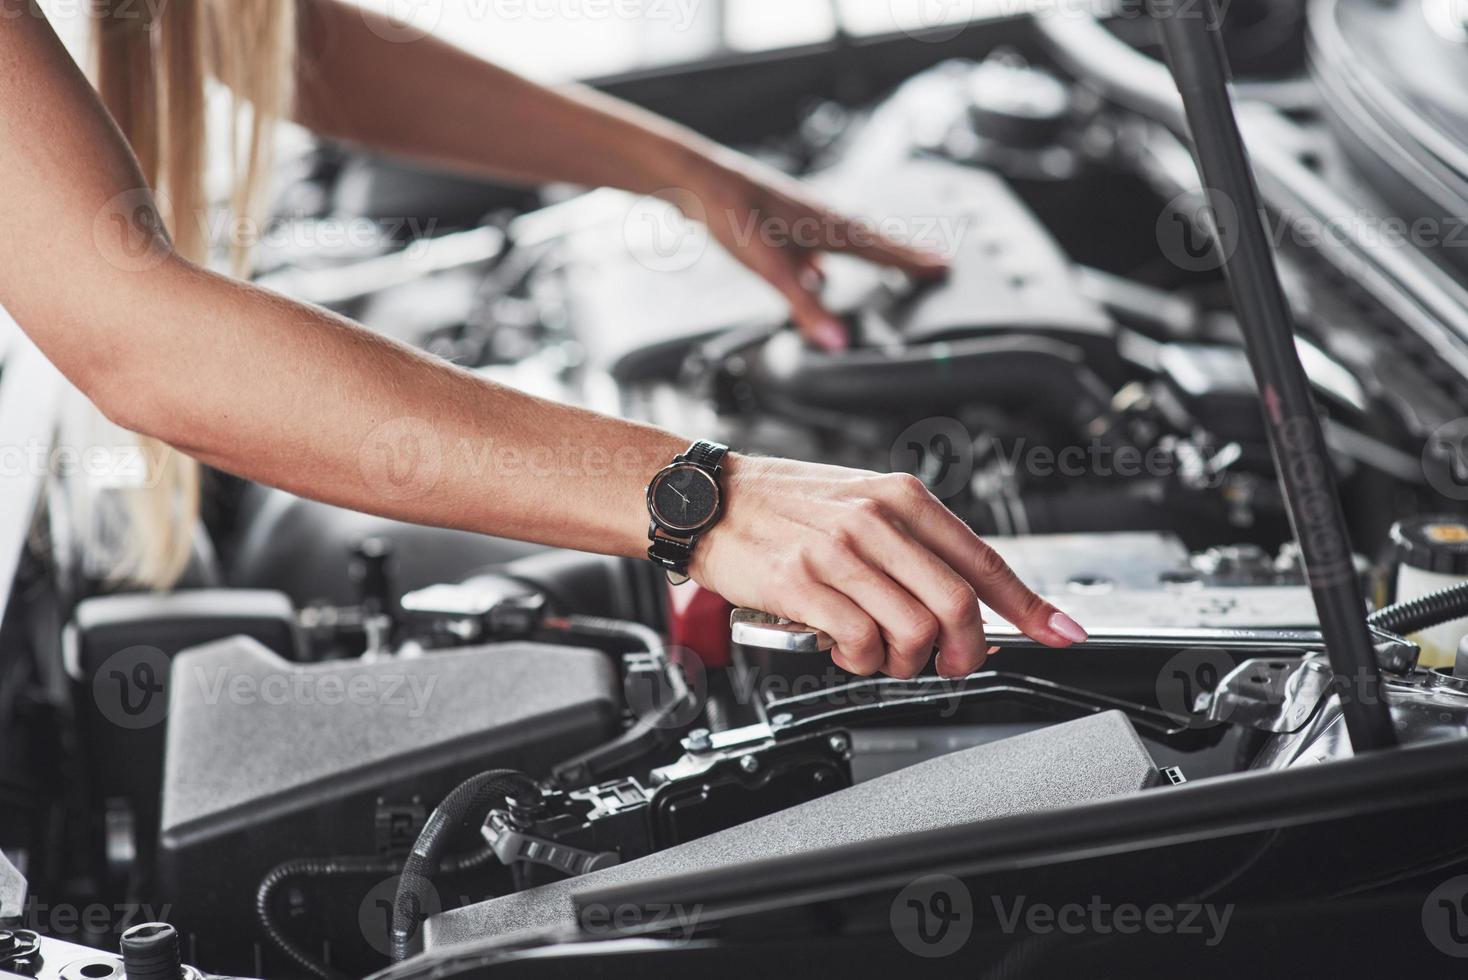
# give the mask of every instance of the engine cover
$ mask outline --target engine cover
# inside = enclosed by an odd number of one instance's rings
[[[261,976],[251,948],[258,943],[253,904],[255,885],[276,864],[295,857],[376,856],[406,851],[425,813],[461,780],[486,769],[506,766],[541,775],[553,764],[611,738],[622,706],[618,678],[607,655],[594,650],[523,643],[470,648],[418,657],[292,665],[248,638],[239,637],[180,653],[173,666],[164,779],[159,863],[160,895],[174,907],[180,931],[207,934],[214,941],[195,953],[218,970]],[[351,960],[351,948],[364,942],[357,920],[360,893],[290,911],[296,921],[310,921],[309,935],[329,937],[336,963]],[[220,922],[241,923],[234,932],[220,932]],[[367,888],[375,882],[352,881],[349,888]],[[381,963],[370,959],[360,964],[364,971]]]

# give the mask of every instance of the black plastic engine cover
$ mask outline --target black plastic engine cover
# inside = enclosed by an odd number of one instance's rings
[[[276,864],[297,857],[377,856],[409,847],[421,818],[459,781],[488,768],[509,767],[535,774],[614,735],[621,706],[619,679],[609,658],[597,650],[523,643],[486,646],[406,658],[293,665],[243,636],[186,651],[174,660],[159,842],[159,900],[173,906],[175,923],[194,948],[191,954],[218,971],[263,977],[284,964],[264,949],[263,970],[255,955],[262,947],[253,907],[257,883]],[[332,958],[342,968],[379,966],[359,916],[380,876],[309,883],[310,889],[291,895],[287,932],[329,940]]]
[[[1034,811],[1082,804],[1141,791],[1155,784],[1159,774],[1149,753],[1123,713],[1110,711],[945,755],[622,865],[444,913],[427,920],[424,945],[430,950],[479,942],[496,945],[527,934],[574,928],[583,909],[583,897],[630,882],[642,885],[735,864],[795,856],[828,848],[966,824],[982,835],[984,821]]]

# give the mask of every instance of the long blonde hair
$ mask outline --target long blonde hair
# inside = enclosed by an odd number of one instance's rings
[[[233,182],[229,206],[236,220],[257,220],[272,160],[274,124],[289,111],[293,93],[297,21],[295,0],[90,0],[94,84],[131,145],[158,203],[178,253],[204,265],[214,259],[206,192],[208,85],[211,74],[227,85],[232,95],[228,144]],[[139,436],[148,471],[143,487],[130,490],[122,555],[110,578],[165,589],[176,582],[190,561],[200,501],[200,468],[194,460],[156,441]],[[235,236],[230,261],[237,276],[248,272],[248,236]]]

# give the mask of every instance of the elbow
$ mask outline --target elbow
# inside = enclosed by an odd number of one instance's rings
[[[79,387],[98,410],[113,424],[137,434],[168,441],[168,434],[162,430],[167,413],[159,404],[160,396],[148,386],[129,383],[126,379],[132,372],[122,370],[114,363],[109,370],[105,367],[99,375],[91,377]]]
[[[125,349],[120,345],[109,349],[104,356],[89,357],[71,379],[103,416],[115,425],[140,435],[170,441],[174,434],[170,430],[169,383],[161,373],[146,363],[146,356],[136,349]]]

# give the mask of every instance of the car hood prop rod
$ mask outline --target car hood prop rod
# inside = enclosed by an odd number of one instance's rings
[[[1150,10],[1161,31],[1167,61],[1183,99],[1195,162],[1202,180],[1225,273],[1250,362],[1262,398],[1268,436],[1294,534],[1298,542],[1353,749],[1357,754],[1394,745],[1396,738],[1382,688],[1336,479],[1306,376],[1294,344],[1294,325],[1265,230],[1264,212],[1230,100],[1228,66],[1221,39],[1221,19],[1214,0],[1149,0]]]

